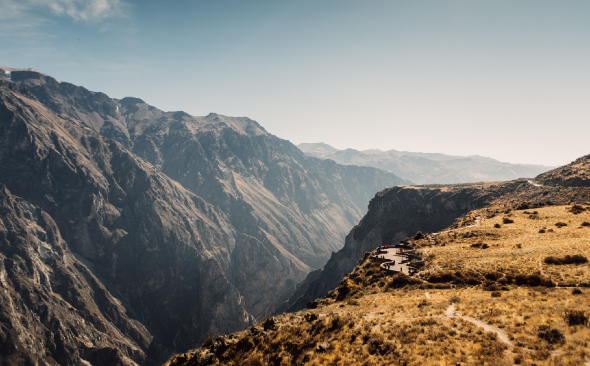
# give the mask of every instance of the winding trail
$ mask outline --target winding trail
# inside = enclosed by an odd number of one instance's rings
[[[463,315],[456,311],[454,302],[445,310],[445,316],[448,318],[458,318],[464,320],[473,324],[485,330],[485,331],[495,333],[500,341],[511,347],[514,347],[514,345],[506,333],[501,329],[492,325],[471,317]]]
[[[435,239],[436,236],[442,234],[448,233],[456,231],[470,228],[479,226],[483,220],[483,216],[476,216],[475,219],[475,223],[471,225],[461,227],[454,229],[447,230],[429,234],[428,235],[429,242],[433,245],[436,244]],[[477,209],[472,212],[477,213]]]

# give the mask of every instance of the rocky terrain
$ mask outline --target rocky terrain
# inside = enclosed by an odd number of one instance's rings
[[[536,177],[535,181],[542,185],[549,186],[581,187],[586,187],[590,186],[590,174],[587,173],[590,171],[590,155],[586,155],[565,166],[547,172]]]
[[[376,150],[367,150],[361,151],[353,149],[339,150],[329,145],[322,143],[304,143],[297,146],[308,155],[320,158],[333,160],[339,164],[375,167],[395,174],[418,184],[451,184],[490,181],[504,181],[527,177],[533,177],[551,169],[551,167],[539,165],[515,164],[506,163],[482,156],[455,156],[433,153],[421,153],[391,150],[386,151]]]
[[[306,156],[293,145],[270,134],[253,120],[211,114],[205,117],[193,117],[181,112],[163,112],[134,97],[117,100],[53,78],[33,70],[10,70],[0,77],[0,180],[7,198],[15,202],[3,209],[1,218],[6,228],[5,248],[17,248],[28,270],[11,272],[11,282],[3,281],[3,309],[12,309],[0,324],[11,365],[26,357],[31,346],[51,364],[78,364],[88,362],[156,364],[175,351],[186,350],[200,343],[208,332],[223,333],[242,329],[290,293],[293,286],[342,246],[344,235],[362,215],[370,196],[377,190],[406,181],[374,168],[348,167]],[[27,232],[15,235],[13,221],[24,227],[38,225],[47,231],[44,222],[52,222],[57,240],[47,241]],[[49,263],[38,253],[44,253],[39,240],[63,249],[63,255]],[[63,327],[62,338],[68,340],[55,345],[56,330],[63,324],[77,324]],[[48,219],[38,224],[28,210]],[[0,253],[11,261],[13,251]],[[53,267],[62,264],[65,269],[58,273]],[[19,333],[9,330],[20,324]]]

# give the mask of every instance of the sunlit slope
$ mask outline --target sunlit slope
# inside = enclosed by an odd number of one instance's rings
[[[307,310],[279,316],[243,332],[210,339],[201,349],[174,357],[169,365],[225,364],[230,365],[289,365],[294,364],[317,365],[461,365],[478,364],[501,365],[525,364],[550,365],[582,365],[590,351],[587,342],[590,332],[586,326],[590,296],[589,264],[583,258],[590,258],[590,211],[586,205],[562,205],[516,210],[503,205],[468,213],[445,233],[434,236],[434,245],[430,239],[412,240],[427,259],[426,265],[414,279],[403,275],[387,275],[366,257],[324,298],[309,304]],[[569,264],[554,264],[569,261],[565,258],[578,258]]]

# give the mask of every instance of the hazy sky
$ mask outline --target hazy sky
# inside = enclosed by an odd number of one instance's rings
[[[196,116],[213,112],[233,116],[247,116],[261,123],[269,132],[295,143],[323,141],[340,148],[422,151],[464,155],[479,154],[510,162],[561,165],[590,152],[590,1],[513,1],[469,1],[273,0],[269,1],[183,0],[154,1],[108,0],[0,0],[0,65],[21,68],[33,67],[60,79],[117,97],[136,96],[163,110],[183,110]]]

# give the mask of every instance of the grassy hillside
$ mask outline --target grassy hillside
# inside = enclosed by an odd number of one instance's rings
[[[175,356],[167,365],[200,365],[213,364],[242,365],[457,365],[514,365],[583,365],[590,357],[588,320],[590,295],[590,265],[586,259],[590,257],[590,211],[586,205],[567,205],[515,210],[506,206],[496,206],[467,214],[445,233],[434,236],[434,244],[428,238],[413,241],[428,261],[425,267],[413,278],[400,274],[392,276],[381,272],[377,264],[366,258],[325,298],[309,304],[306,310],[263,321],[246,331],[225,336],[210,337],[199,350]]]

